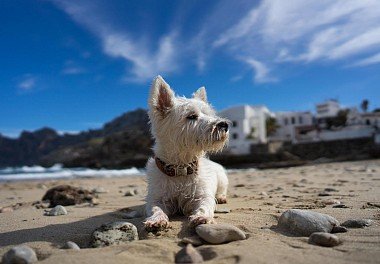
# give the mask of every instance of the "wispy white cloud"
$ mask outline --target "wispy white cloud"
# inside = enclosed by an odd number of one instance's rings
[[[175,71],[178,65],[177,62],[179,49],[175,49],[175,32],[170,32],[159,39],[157,47],[152,47],[142,40],[145,38],[137,39],[132,37],[126,32],[118,30],[110,25],[108,22],[90,2],[77,2],[58,0],[55,3],[62,9],[75,21],[88,29],[98,37],[101,41],[104,53],[112,57],[124,59],[130,67],[127,72],[125,79],[129,81],[136,81],[138,82],[150,80],[154,76],[160,73],[164,74]],[[88,16],[90,12],[92,15]]]
[[[36,85],[36,80],[37,80],[35,76],[31,74],[25,74],[21,79],[18,84],[17,87],[23,91],[28,91],[33,89]]]
[[[254,81],[257,83],[262,83],[275,82],[276,80],[275,78],[270,76],[270,69],[263,63],[253,58],[248,58],[244,60],[253,70],[254,72]]]
[[[231,55],[237,58],[244,56],[253,57],[266,65],[276,65],[280,63],[313,63],[324,60],[334,62],[343,65],[350,59],[364,58],[371,54],[375,54],[380,51],[380,1],[372,0],[338,0],[334,1],[326,0],[313,1],[295,0],[288,1],[276,0],[267,0],[254,7],[235,24],[223,32],[219,36],[213,43],[214,47],[227,49]],[[378,63],[378,57],[374,55],[356,66],[365,66],[371,64]],[[255,76],[269,75],[271,72],[260,70],[262,67],[255,67]]]
[[[366,66],[374,64],[380,63],[380,53],[378,53],[370,57],[363,59],[352,64],[351,66]]]
[[[52,0],[77,23],[93,33],[100,40],[103,52],[110,57],[122,59],[126,64],[125,80],[138,82],[150,80],[156,74],[169,74],[177,71],[185,64],[195,64],[200,72],[205,72],[208,62],[221,54],[227,54],[243,66],[247,65],[252,69],[254,82],[259,83],[272,82],[279,79],[280,71],[284,64],[298,64],[327,62],[340,66],[352,65],[353,60],[359,67],[379,63],[377,55],[380,51],[380,0],[320,0],[316,1],[294,0],[263,0],[259,2],[241,0],[238,5],[233,1],[221,1],[214,5],[204,5],[210,9],[206,16],[193,16],[179,9],[180,18],[175,14],[166,14],[173,17],[174,26],[157,36],[146,30],[138,33],[126,31],[111,24],[109,14],[104,13],[101,7],[97,6],[94,1],[80,1]],[[188,32],[183,28],[182,21],[190,20],[200,29]],[[66,74],[79,74],[78,69],[67,69]],[[186,0],[186,5],[191,11],[190,5]]]

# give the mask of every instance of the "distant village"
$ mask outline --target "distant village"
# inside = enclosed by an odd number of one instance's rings
[[[343,108],[337,100],[330,99],[315,105],[315,113],[307,111],[271,112],[266,106],[262,105],[255,106],[251,105],[242,105],[229,108],[222,111],[218,114],[231,120],[230,141],[225,153],[235,154],[240,155],[249,154],[255,146],[272,144],[273,145],[280,143],[301,144],[314,142],[358,139],[361,138],[373,138],[373,142],[380,144],[380,112],[378,108],[372,112],[367,111],[369,100],[363,100],[361,105],[360,110],[356,107]]]

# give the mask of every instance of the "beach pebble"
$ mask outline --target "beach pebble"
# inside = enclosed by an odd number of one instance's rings
[[[348,229],[346,227],[342,226],[334,226],[331,232],[332,233],[343,233],[348,232]]]
[[[373,221],[369,219],[355,219],[351,220],[348,220],[341,224],[343,226],[349,228],[362,228],[367,227],[372,225]]]
[[[336,235],[328,233],[322,232],[316,232],[312,234],[311,234],[309,238],[308,243],[311,244],[327,247],[332,247],[336,246],[340,244],[340,240],[339,239]]]
[[[69,241],[67,242],[66,242],[63,248],[66,249],[80,250],[80,248],[75,242]]]
[[[31,248],[25,245],[20,245],[14,247],[4,254],[2,260],[2,264],[26,264],[33,263],[38,261],[35,251]]]
[[[223,214],[232,212],[231,211],[231,210],[227,208],[219,208],[215,210],[214,213],[218,213]]]
[[[133,196],[137,195],[137,190],[135,189],[131,189],[127,191],[126,191],[124,195],[125,196]]]
[[[326,188],[325,187],[324,192],[338,192],[338,190],[334,188]]]
[[[214,244],[218,244],[225,243],[238,240],[242,240],[246,239],[246,236],[244,232],[238,228],[232,225],[226,224],[203,224],[196,227],[196,232],[201,238],[209,243]]]
[[[323,201],[323,204],[328,205],[335,205],[333,204],[338,205],[342,203],[338,200],[332,199],[327,200]]]
[[[0,209],[0,213],[6,213],[13,212],[14,211],[12,207],[5,207]]]
[[[47,189],[47,186],[45,184],[41,184],[41,183],[37,185],[37,188],[42,189]]]
[[[93,188],[92,191],[94,193],[100,193],[98,194],[103,193],[108,193],[109,191],[102,187],[95,187],[97,188]]]
[[[45,211],[45,215],[48,216],[53,216],[66,215],[67,213],[67,211],[64,206],[58,205],[56,206],[49,211]]]
[[[269,195],[265,192],[263,191],[259,193],[261,196],[267,196]]]
[[[233,187],[245,187],[245,184],[237,184]]]
[[[343,204],[336,204],[331,207],[333,208],[349,208],[347,205]]]
[[[92,247],[102,247],[106,246],[122,244],[139,239],[137,229],[132,223],[127,222],[123,222],[113,222],[104,224],[94,231],[92,235]]]
[[[323,193],[319,193],[318,196],[323,197],[327,196],[331,196],[332,195],[326,192],[321,192]]]
[[[198,237],[200,236],[195,235],[194,236],[186,237],[182,238],[181,242],[187,244],[192,244],[194,246],[198,246],[203,245],[203,241]]]
[[[201,254],[190,244],[188,244],[178,252],[175,257],[175,263],[203,263],[203,258]]]
[[[291,209],[284,212],[280,217],[278,223],[278,228],[296,235],[305,236],[309,236],[315,232],[325,232],[330,233],[334,226],[339,226],[339,222],[334,218],[328,215],[310,211],[295,209]]]

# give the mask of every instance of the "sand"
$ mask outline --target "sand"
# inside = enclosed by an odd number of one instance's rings
[[[197,248],[208,263],[380,263],[380,209],[372,204],[380,205],[380,159],[367,161],[321,164],[283,169],[249,170],[229,173],[230,184],[228,204],[218,207],[232,209],[229,214],[217,214],[216,222],[233,224],[246,232],[250,237],[246,240],[220,245],[203,245]],[[175,254],[184,246],[179,243],[182,237],[191,234],[185,217],[178,216],[171,218],[172,229],[155,236],[142,230],[142,218],[127,220],[135,224],[139,230],[140,240],[128,244],[97,249],[89,248],[89,243],[92,231],[103,223],[123,220],[123,213],[119,210],[125,208],[141,209],[144,203],[146,184],[143,177],[124,178],[35,181],[0,183],[0,208],[20,203],[24,203],[12,212],[0,213],[0,257],[14,245],[26,244],[35,249],[41,263],[173,263]],[[340,245],[331,249],[308,244],[306,237],[292,237],[277,232],[274,228],[281,213],[290,208],[306,209],[328,214],[343,222],[349,219],[368,218],[374,220],[374,225],[361,229],[351,229],[346,233],[337,234],[344,242]],[[46,189],[59,184],[68,184],[90,188],[95,187],[102,187],[110,192],[99,194],[99,204],[95,206],[84,205],[67,206],[68,214],[54,217],[44,216],[44,210],[33,207],[32,202],[41,199]],[[83,249],[79,251],[59,249],[67,241],[74,241]],[[324,205],[323,201],[335,199],[348,206],[348,208],[332,208],[332,205]],[[124,192],[131,188],[136,188],[140,191],[137,196],[124,197]],[[334,188],[337,192],[329,192],[330,196],[318,196],[326,188]]]

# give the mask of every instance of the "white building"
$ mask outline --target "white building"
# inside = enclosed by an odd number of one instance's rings
[[[261,106],[240,105],[226,109],[220,112],[219,115],[228,119],[231,121],[230,134],[230,138],[228,146],[226,152],[233,154],[250,154],[251,144],[259,144],[267,142],[266,127],[266,120],[271,114],[267,107]]]
[[[317,104],[316,105],[316,117],[319,118],[333,117],[337,115],[340,109],[340,105],[338,101],[331,99],[329,100],[325,100],[327,101]]]
[[[313,123],[313,115],[309,112],[297,112],[276,112],[275,117],[278,127],[274,135],[271,136],[271,140],[292,141],[290,142],[296,143],[299,139],[299,135],[304,132],[310,131],[310,130],[314,129]]]

